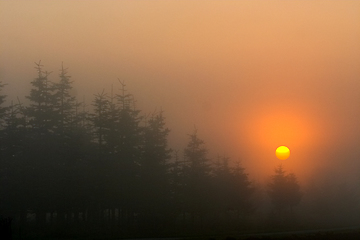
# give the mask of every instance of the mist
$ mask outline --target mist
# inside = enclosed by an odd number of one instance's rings
[[[40,76],[35,68],[40,60],[43,73],[48,72],[48,82],[57,83],[63,65],[72,82],[70,94],[80,105],[78,110],[96,115],[95,99],[105,93],[107,97],[122,95],[122,86],[131,97],[131,106],[139,111],[139,126],[147,127],[150,119],[160,113],[164,118],[166,128],[170,130],[166,136],[167,148],[172,150],[167,161],[172,164],[186,159],[184,154],[193,133],[203,140],[207,158],[214,174],[219,159],[227,158],[231,170],[240,165],[254,188],[252,196],[255,210],[251,216],[251,229],[260,230],[256,227],[267,221],[273,206],[266,190],[278,166],[282,166],[286,174],[294,173],[302,192],[301,203],[297,206],[300,222],[294,229],[359,225],[359,219],[350,217],[344,222],[347,210],[335,212],[331,206],[351,206],[360,212],[358,204],[346,204],[346,200],[359,199],[360,117],[360,3],[356,1],[293,1],[289,2],[281,1],[157,1],[93,1],[89,2],[57,1],[0,1],[0,80],[3,85],[1,94],[6,95],[2,108],[20,103],[28,108],[33,102],[28,97],[34,87],[31,83]],[[315,204],[331,195],[327,214],[310,215]],[[275,149],[282,145],[289,147],[291,154],[287,160],[278,160],[275,155]],[[348,191],[349,195],[346,199],[334,199],[342,191]],[[5,114],[1,129],[8,129]],[[99,143],[99,139],[94,138],[88,144]],[[313,225],[300,225],[307,221]],[[3,162],[10,161],[3,156]],[[132,236],[130,229],[127,236]]]

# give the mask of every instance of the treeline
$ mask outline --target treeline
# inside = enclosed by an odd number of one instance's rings
[[[255,188],[245,171],[239,164],[231,168],[228,157],[220,157],[215,160],[210,159],[205,145],[195,130],[190,134],[186,148],[179,154],[169,148],[167,138],[170,131],[166,127],[164,114],[160,111],[144,117],[135,107],[133,96],[127,93],[124,83],[120,81],[120,94],[109,94],[102,92],[94,95],[91,112],[71,94],[72,82],[65,68],[61,67],[57,82],[49,81],[50,72],[44,71],[40,62],[36,64],[37,76],[32,82],[26,106],[19,101],[4,105],[6,95],[0,95],[0,119],[1,123],[0,138],[0,212],[4,217],[11,216],[14,224],[13,232],[19,236],[43,235],[50,236],[112,236],[116,237],[155,236],[173,236],[230,231],[237,231],[251,227],[251,217],[256,207],[253,198]],[[278,214],[299,204],[301,197],[299,186],[294,175],[286,175],[280,166],[276,171],[269,189],[269,195]],[[2,91],[6,84],[1,84]]]

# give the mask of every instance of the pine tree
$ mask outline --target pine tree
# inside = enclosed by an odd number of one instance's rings
[[[8,177],[7,177],[9,170],[9,164],[11,161],[8,157],[6,153],[8,152],[6,151],[9,146],[7,140],[5,132],[6,130],[4,124],[6,122],[6,118],[5,114],[6,112],[6,108],[2,105],[5,101],[5,95],[0,95],[0,206],[6,206],[5,201],[6,203],[6,191],[3,190],[6,189],[6,182],[8,186],[9,185],[10,185],[8,181],[7,183]],[[2,92],[4,86],[5,86],[1,81],[0,83],[0,92]],[[0,207],[0,211],[2,212],[5,210],[4,207]]]
[[[287,175],[287,184],[288,194],[287,192],[288,199],[287,201],[289,205],[291,212],[293,208],[299,204],[302,198],[302,194],[300,188],[300,186],[294,173],[291,173]]]
[[[237,163],[235,168],[233,169],[232,173],[233,177],[234,191],[235,195],[234,196],[234,208],[237,213],[238,218],[245,218],[255,210],[251,200],[251,198],[255,190],[255,189],[252,183],[249,179],[248,175],[243,167],[241,167],[240,163]]]
[[[214,210],[216,209],[218,215],[225,213],[234,207],[233,202],[234,201],[233,197],[234,193],[232,188],[233,184],[233,178],[230,166],[229,165],[229,157],[222,157],[218,156],[213,172],[213,182],[214,186],[213,193],[214,205]]]
[[[6,95],[0,95],[0,128],[1,130],[4,126],[3,127],[4,122],[4,118],[7,110],[8,108],[9,107],[4,107],[3,105],[5,101]],[[0,81],[0,93],[2,92],[4,87],[7,84],[5,84]]]
[[[116,164],[118,171],[116,177],[118,184],[119,182],[117,194],[122,212],[120,222],[127,222],[130,227],[135,224],[134,214],[138,211],[138,204],[141,199],[141,189],[140,184],[142,148],[143,142],[143,129],[140,125],[141,117],[139,116],[140,111],[135,108],[135,102],[133,96],[130,94],[126,94],[125,84],[119,80],[121,84],[121,94],[115,96],[118,101],[118,117],[117,126],[116,155]]]
[[[106,123],[107,127],[104,132],[104,140],[106,141],[107,145],[107,154],[111,157],[115,157],[118,151],[118,147],[119,127],[119,122],[120,108],[116,102],[116,99],[113,93],[113,86],[111,90],[111,95],[108,101],[108,107],[106,115],[107,116]]]
[[[104,144],[105,146],[104,135],[105,130],[107,127],[107,117],[109,106],[109,102],[107,98],[107,94],[103,90],[102,92],[95,95],[95,98],[93,102],[94,112],[91,116],[92,121],[95,128],[96,141],[98,144],[98,150],[100,155],[103,154]]]
[[[69,150],[63,147],[66,146],[56,131],[61,128],[59,121],[59,108],[56,85],[49,81],[48,77],[50,73],[42,70],[43,67],[40,62],[36,63],[37,77],[31,82],[32,86],[30,93],[27,97],[30,101],[30,105],[25,110],[26,119],[28,119],[26,137],[26,155],[24,160],[28,165],[29,169],[27,173],[29,177],[27,180],[27,188],[32,193],[29,197],[28,201],[36,213],[36,220],[39,228],[43,228],[46,223],[46,213],[54,211],[54,203],[63,202],[64,198],[64,194],[59,197],[58,193],[64,193],[63,188],[66,184],[64,181],[60,181],[61,177],[67,177],[68,172],[63,169],[69,169],[66,161],[71,159],[63,155],[69,154]]]
[[[55,99],[53,93],[54,89],[51,83],[48,79],[48,77],[51,72],[43,71],[42,69],[41,60],[39,63],[35,63],[38,76],[31,83],[33,87],[30,92],[30,95],[26,97],[30,100],[30,106],[26,110],[26,114],[29,118],[29,125],[40,134],[45,134],[50,131],[52,131],[55,124],[54,120],[55,116],[54,99]]]
[[[211,170],[210,165],[210,161],[207,156],[207,150],[204,145],[204,141],[199,139],[196,128],[193,133],[189,135],[190,140],[187,146],[184,150],[184,157],[186,164],[184,167],[184,172],[185,184],[184,195],[185,207],[191,216],[191,221],[193,225],[196,224],[202,226],[205,215],[209,212],[211,195],[210,180],[210,176]]]
[[[204,146],[204,141],[199,138],[197,132],[196,128],[193,133],[189,135],[190,140],[187,146],[184,151],[184,156],[188,164],[189,170],[189,174],[194,178],[201,178],[206,177],[209,175],[211,168],[210,170],[210,165],[209,160],[207,157],[207,150]]]
[[[286,174],[281,165],[275,169],[275,174],[271,177],[271,181],[268,187],[269,187],[268,193],[271,199],[273,205],[276,211],[281,212],[287,209],[290,210],[294,207],[300,203],[302,196],[300,189],[299,183],[297,181],[296,176],[292,173]]]
[[[93,152],[91,141],[92,139],[90,134],[87,130],[81,123],[82,117],[85,121],[85,111],[81,112],[79,108],[81,104],[76,101],[76,97],[71,95],[73,81],[71,81],[66,68],[62,64],[59,75],[60,80],[53,84],[54,112],[54,127],[55,149],[56,153],[53,158],[53,162],[56,166],[57,171],[54,174],[55,178],[54,183],[57,187],[53,194],[54,203],[55,207],[54,211],[57,210],[58,222],[59,226],[64,226],[70,219],[65,217],[70,211],[74,212],[75,221],[78,221],[78,216],[80,211],[84,211],[84,205],[86,190],[82,185],[85,181],[85,177],[89,176],[88,172],[84,172],[87,161],[83,161]],[[86,179],[91,182],[90,178]]]
[[[217,209],[217,214],[229,217],[225,223],[225,227],[230,227],[231,225],[238,228],[241,223],[242,226],[249,215],[254,209],[251,203],[251,197],[254,191],[251,183],[249,180],[244,168],[242,168],[238,162],[234,168],[229,166],[230,159],[227,157],[218,157],[213,177],[214,187],[213,194],[215,201],[214,209]],[[230,216],[236,216],[236,218],[232,217]]]
[[[53,86],[55,92],[53,98],[54,96],[55,106],[54,105],[56,117],[55,115],[56,125],[58,129],[59,133],[64,133],[64,131],[68,130],[76,124],[76,108],[80,105],[76,102],[76,98],[70,94],[72,88],[71,84],[74,82],[70,81],[70,76],[67,75],[67,70],[62,64],[59,76],[61,80]]]
[[[148,231],[149,234],[161,230],[159,227],[165,225],[165,216],[168,215],[170,202],[169,187],[168,165],[171,155],[170,156],[171,151],[167,145],[167,137],[169,133],[169,129],[165,128],[165,119],[161,111],[159,114],[152,116],[149,120],[147,125],[144,129],[144,136],[143,151],[141,161],[141,175],[142,201],[141,199],[142,207],[142,222],[144,230]]]
[[[0,174],[1,178],[0,185],[1,196],[0,205],[9,211],[18,211],[20,214],[20,223],[21,227],[25,227],[25,215],[26,209],[29,205],[29,200],[31,197],[31,189],[28,185],[29,175],[29,170],[33,167],[26,161],[27,157],[27,145],[30,140],[26,128],[26,118],[24,114],[24,108],[18,98],[18,103],[14,104],[13,100],[11,103],[4,115],[4,129],[2,129],[0,134],[1,138],[0,165],[1,170]]]
[[[165,119],[161,111],[159,114],[152,116],[148,122],[148,125],[144,129],[144,140],[142,161],[143,175],[144,177],[149,178],[153,177],[154,171],[159,171],[163,176],[167,171],[167,165],[168,161],[171,157],[171,150],[168,148],[167,137],[170,131],[168,128],[165,128]]]

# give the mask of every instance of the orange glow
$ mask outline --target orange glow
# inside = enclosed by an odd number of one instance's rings
[[[283,160],[287,159],[290,155],[290,151],[289,148],[288,148],[285,146],[281,146],[277,148],[275,152],[276,155],[278,159]]]
[[[308,111],[304,111],[304,108],[295,104],[291,104],[291,106],[278,106],[280,105],[275,103],[272,106],[266,109],[258,109],[249,120],[247,127],[248,134],[251,138],[253,143],[258,147],[266,149],[273,149],[281,144],[283,144],[292,148],[298,148],[310,145],[315,141],[317,128],[315,120]]]
[[[277,115],[268,116],[260,121],[260,129],[261,133],[257,133],[262,136],[264,144],[267,143],[275,144],[284,143],[294,145],[299,145],[304,144],[309,137],[309,131],[308,127],[305,122],[300,122],[297,116],[282,114]]]
[[[324,128],[326,123],[321,122],[323,114],[319,113],[318,109],[307,102],[301,102],[290,99],[286,103],[278,100],[254,102],[252,109],[249,109],[248,114],[244,117],[239,114],[238,124],[239,124],[239,141],[246,145],[246,150],[242,150],[245,159],[249,160],[244,164],[255,177],[259,179],[270,175],[273,170],[279,163],[279,158],[274,157],[274,150],[280,146],[285,146],[290,149],[292,154],[291,161],[285,161],[282,163],[287,171],[296,172],[297,176],[303,180],[311,174],[311,171],[320,164],[318,157],[321,153],[316,151],[332,140],[324,134]]]
[[[126,82],[128,93],[134,94],[138,109],[144,115],[160,108],[165,112],[167,128],[171,129],[169,136],[169,147],[180,150],[185,147],[194,125],[199,129],[199,135],[205,142],[210,158],[219,154],[229,155],[234,162],[240,159],[250,176],[256,179],[271,175],[280,160],[274,157],[274,149],[281,145],[291,148],[291,159],[281,163],[289,171],[306,176],[312,170],[332,163],[330,150],[347,152],[334,162],[345,167],[344,161],[358,158],[360,151],[357,145],[360,140],[360,96],[357,90],[360,89],[360,1],[261,1],[206,1],[27,1],[0,1],[0,15],[1,36],[0,53],[0,80],[8,85],[4,88],[6,97],[5,107],[20,97],[29,95],[31,79],[36,75],[32,63],[42,60],[45,70],[54,72],[50,77],[50,81],[58,81],[57,73],[62,60],[74,82],[74,95],[91,109],[91,102],[95,94],[104,89],[109,94],[113,85],[115,94],[119,93],[118,78]],[[28,103],[28,99],[19,98],[20,102]]]

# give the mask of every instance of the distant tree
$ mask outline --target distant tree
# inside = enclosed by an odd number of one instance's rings
[[[91,114],[91,118],[95,129],[95,138],[98,145],[99,154],[102,154],[105,143],[104,138],[104,132],[106,131],[107,125],[107,117],[109,106],[109,102],[107,98],[107,94],[103,90],[102,92],[95,95],[95,99],[93,101],[94,113]]]
[[[6,116],[6,112],[8,108],[3,106],[3,104],[5,101],[6,95],[2,95],[2,94],[0,96],[0,131],[2,131],[3,130]],[[5,85],[0,80],[0,94],[3,90],[3,88]],[[0,149],[1,151],[2,146],[1,146],[3,141],[1,141],[1,134],[0,136]],[[0,156],[1,156],[1,152],[0,151]]]
[[[55,119],[57,127],[60,133],[64,133],[65,130],[69,130],[70,127],[74,126],[77,120],[76,115],[76,110],[79,105],[76,101],[75,96],[71,96],[70,92],[72,88],[71,84],[70,77],[67,73],[67,69],[63,67],[63,63],[60,70],[59,78],[60,76],[60,81],[53,86],[54,90],[54,98],[55,104],[54,108],[56,115],[56,119]]]
[[[142,167],[142,177],[147,178],[152,178],[157,176],[154,174],[157,170],[162,177],[165,177],[168,171],[168,162],[171,157],[171,150],[168,146],[167,138],[170,131],[169,129],[165,127],[165,117],[163,116],[163,112],[154,115],[147,121],[147,125],[144,128],[144,135],[143,154],[141,163]],[[154,181],[155,184],[158,181]]]
[[[135,224],[135,215],[139,213],[139,203],[142,199],[140,181],[141,171],[143,142],[144,134],[143,129],[140,125],[141,118],[139,115],[140,111],[136,110],[134,104],[134,100],[131,94],[126,94],[125,84],[121,82],[121,94],[115,96],[112,91],[110,97],[104,92],[97,94],[93,102],[94,110],[90,117],[93,125],[94,139],[98,146],[98,159],[92,163],[91,170],[92,179],[94,179],[93,188],[97,196],[101,197],[93,208],[97,209],[101,206],[102,211],[109,211],[109,218],[114,222],[115,211],[118,211],[118,224],[130,226]],[[95,209],[91,215],[95,215]],[[100,215],[104,216],[101,212]]]
[[[184,194],[185,209],[190,213],[191,221],[193,225],[196,224],[202,226],[205,215],[209,212],[211,201],[211,174],[210,160],[207,156],[207,150],[204,145],[204,141],[199,138],[196,128],[193,133],[189,135],[190,139],[187,146],[184,150],[184,160],[186,163],[184,167]]]
[[[31,82],[32,86],[30,93],[27,97],[30,101],[30,106],[26,108],[26,114],[29,119],[29,124],[32,128],[32,129],[36,130],[38,134],[44,134],[50,131],[52,131],[55,124],[54,119],[55,115],[54,100],[54,89],[52,83],[48,79],[50,72],[44,71],[42,69],[41,60],[39,63],[35,63],[38,76]]]
[[[288,194],[287,192],[288,199],[287,201],[289,205],[291,212],[292,210],[292,209],[300,203],[302,198],[302,193],[300,189],[300,186],[294,173],[291,173],[287,175],[287,182]]]
[[[30,163],[26,161],[28,153],[29,134],[26,128],[26,118],[24,114],[24,107],[18,99],[18,103],[11,102],[10,106],[6,107],[6,111],[3,117],[4,127],[0,132],[0,142],[1,146],[0,155],[0,200],[0,208],[2,208],[13,213],[16,212],[20,213],[19,219],[21,227],[24,229],[26,218],[26,210],[30,208],[29,200],[31,197],[31,192],[32,188],[29,185],[29,179],[32,171],[32,167]]]
[[[8,107],[3,106],[3,105],[5,101],[6,95],[4,95],[0,94],[0,127],[3,128],[5,114],[8,108]],[[0,93],[2,92],[4,87],[7,84],[5,84],[0,81]]]
[[[53,175],[56,171],[54,167],[56,162],[54,160],[56,157],[57,140],[54,134],[56,127],[56,117],[54,91],[53,84],[49,81],[48,77],[50,73],[44,70],[41,62],[36,63],[37,77],[31,83],[32,87],[30,93],[27,97],[30,102],[24,111],[26,118],[26,134],[22,141],[26,142],[24,146],[23,153],[22,164],[28,168],[22,179],[26,187],[26,191],[32,193],[28,195],[27,203],[36,214],[36,220],[38,228],[41,229],[46,223],[46,213],[52,206],[54,199],[54,187],[56,180]]]
[[[141,209],[143,229],[153,234],[157,231],[161,230],[165,223],[166,215],[169,215],[170,196],[169,181],[169,174],[168,170],[171,150],[168,147],[167,138],[169,133],[169,129],[165,127],[165,119],[162,112],[153,115],[147,122],[147,124],[144,128],[144,138],[141,161],[141,184],[142,194]]]
[[[174,161],[169,165],[169,186],[170,188],[169,193],[170,197],[170,201],[173,205],[173,214],[176,216],[172,219],[175,219],[180,216],[181,216],[184,223],[185,218],[184,217],[186,209],[185,210],[185,205],[184,200],[185,202],[184,194],[185,186],[184,163],[184,161],[181,161],[179,157],[178,151],[174,151],[174,155],[173,157]]]
[[[6,198],[4,190],[6,186],[7,185],[3,183],[7,180],[8,168],[9,161],[7,158],[6,150],[8,146],[6,143],[6,137],[4,127],[4,123],[6,122],[6,118],[5,114],[6,112],[6,108],[2,105],[5,101],[5,95],[0,95],[0,206],[4,206],[5,204],[4,203]],[[0,92],[2,93],[4,85],[1,81],[0,84]],[[2,212],[4,211],[4,207],[0,207],[0,211]]]
[[[78,222],[80,212],[84,212],[87,206],[83,204],[86,200],[85,194],[89,194],[89,187],[85,182],[93,183],[88,171],[87,166],[89,162],[89,157],[91,154],[95,155],[93,139],[91,136],[90,128],[85,127],[81,122],[85,122],[86,114],[85,109],[81,112],[80,108],[81,104],[77,102],[76,97],[71,95],[73,81],[71,81],[66,68],[65,69],[62,63],[59,75],[59,81],[53,84],[53,97],[54,101],[53,108],[54,128],[55,148],[54,146],[52,161],[55,166],[57,171],[53,173],[54,179],[54,189],[56,185],[56,191],[53,191],[53,207],[51,210],[51,217],[56,211],[57,223],[61,228],[67,225],[72,219],[76,222]],[[72,213],[74,217],[70,217]]]
[[[222,157],[218,156],[217,160],[214,167],[212,176],[213,188],[213,193],[212,197],[214,202],[214,207],[212,208],[216,211],[215,214],[219,215],[227,216],[228,212],[234,209],[234,199],[235,191],[239,190],[234,188],[234,177],[232,173],[232,170],[229,164],[229,158],[225,156]]]
[[[252,183],[249,179],[248,175],[245,171],[245,169],[238,162],[232,172],[233,177],[234,191],[234,208],[237,213],[237,217],[240,218],[246,217],[255,210],[251,200],[251,198],[253,194],[255,189]]]
[[[281,212],[287,209],[291,210],[296,206],[301,202],[302,194],[300,190],[300,186],[297,180],[295,175],[292,173],[288,174],[287,175],[280,164],[275,170],[275,174],[271,177],[271,181],[268,187],[268,193],[271,199],[273,205],[276,211]]]
[[[309,214],[314,222],[326,226],[330,226],[335,224],[339,226],[351,225],[359,221],[359,215],[360,207],[359,202],[360,198],[359,193],[359,183],[350,182],[345,182],[344,178],[340,177],[335,174],[329,174],[327,177],[318,175],[316,181],[312,182],[307,191],[308,200],[306,203],[308,208]]]
[[[22,128],[26,128],[26,116],[24,113],[24,109],[25,109],[22,103],[21,103],[18,98],[18,103],[14,103],[13,100],[8,108],[7,106],[7,111],[4,118],[5,124],[7,130],[18,130]]]
[[[104,140],[106,141],[107,153],[110,157],[115,157],[118,151],[119,135],[119,123],[120,107],[118,103],[116,102],[116,98],[113,93],[113,88],[112,86],[110,98],[109,96],[108,99],[108,108],[106,114],[106,126],[107,126],[104,130]]]
[[[215,165],[213,173],[213,184],[214,182],[213,196],[215,201],[213,209],[217,209],[217,214],[222,216],[224,227],[228,228],[233,227],[239,228],[240,225],[243,225],[249,214],[253,212],[254,208],[251,202],[251,197],[254,191],[252,184],[249,180],[244,168],[243,169],[238,162],[235,167],[230,167],[229,162],[230,158],[223,156],[225,157],[219,157]]]
[[[118,102],[118,119],[116,129],[117,129],[116,148],[116,169],[119,169],[116,175],[116,180],[119,184],[117,189],[118,203],[122,211],[119,222],[127,222],[128,226],[133,226],[135,223],[134,215],[139,211],[139,202],[142,198],[141,193],[140,179],[141,171],[141,163],[143,139],[143,129],[140,125],[141,120],[140,111],[135,108],[135,101],[132,94],[126,94],[125,83],[120,81],[121,85],[121,93],[115,96]]]
[[[189,175],[194,178],[199,178],[208,177],[211,171],[210,163],[209,159],[207,155],[208,150],[206,149],[204,145],[204,141],[199,138],[198,135],[196,128],[193,133],[189,135],[190,141],[189,141],[187,146],[184,150],[184,154],[185,160],[186,161],[189,168]]]

